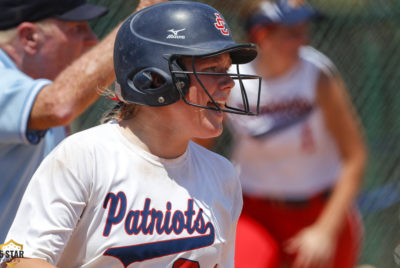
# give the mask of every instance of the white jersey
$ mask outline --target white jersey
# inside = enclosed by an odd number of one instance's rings
[[[307,198],[332,186],[337,181],[341,165],[341,160],[335,142],[325,126],[321,109],[316,105],[316,97],[317,81],[320,73],[333,64],[324,55],[310,47],[303,47],[300,52],[300,58],[299,63],[283,76],[275,79],[263,79],[261,86],[260,113],[257,117],[243,117],[235,115],[229,115],[229,121],[232,126],[235,139],[232,156],[233,161],[237,166],[244,193],[253,196],[292,199]],[[243,82],[248,92],[250,103],[255,103],[259,84],[253,80]],[[241,74],[256,73],[252,62],[241,67]],[[239,106],[242,101],[241,96],[237,94],[233,94],[230,101]]]
[[[186,154],[172,160],[160,159],[130,142],[120,131],[116,123],[109,123],[78,133],[68,138],[45,159],[33,177],[24,196],[6,241],[12,240],[23,245],[24,257],[40,258],[60,267],[131,267],[178,267],[188,261],[195,265],[189,267],[233,267],[235,229],[242,205],[240,182],[232,165],[228,160],[190,141]]]

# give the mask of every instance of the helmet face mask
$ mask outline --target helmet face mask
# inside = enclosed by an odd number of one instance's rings
[[[182,70],[175,70],[171,67],[171,72],[172,78],[174,82],[174,86],[179,92],[182,100],[187,104],[195,107],[213,110],[217,111],[248,115],[257,115],[259,111],[259,107],[261,84],[261,77],[256,75],[240,74],[239,65],[236,65],[236,73],[200,72],[196,71],[195,61],[196,57],[191,56],[191,66],[192,71]],[[239,83],[239,88],[241,92],[242,98],[242,103],[241,107],[232,107],[226,104],[222,107],[216,102],[207,88],[202,81],[201,76],[228,76]],[[197,81],[203,91],[205,92],[213,106],[207,106],[191,102],[186,98],[190,85],[190,80],[187,76],[192,75]],[[258,97],[257,104],[255,110],[251,110],[248,99],[247,94],[242,81],[245,79],[254,79],[258,80]],[[212,55],[207,57],[217,56],[216,55]],[[172,65],[170,61],[170,66]]]
[[[238,44],[233,41],[230,31],[223,18],[218,11],[207,5],[195,2],[172,1],[160,3],[141,10],[134,14],[123,23],[117,35],[114,48],[114,65],[118,83],[121,88],[118,98],[126,102],[150,106],[162,106],[171,104],[181,99],[186,103],[193,106],[224,112],[253,115],[258,113],[258,102],[255,111],[250,111],[247,95],[242,83],[242,79],[259,79],[259,89],[261,77],[253,75],[218,73],[211,72],[207,73],[196,71],[194,61],[199,58],[211,58],[222,54],[229,53],[233,64],[239,64],[246,63],[254,59],[257,54],[255,44]],[[222,107],[213,99],[209,91],[204,85],[201,78],[207,75],[222,76],[228,76],[238,81],[243,99],[243,106],[239,108],[226,106]],[[209,98],[212,105],[207,106],[191,102],[186,98],[190,85],[190,77],[196,80]],[[192,59],[192,70],[188,72],[181,62],[183,58]]]

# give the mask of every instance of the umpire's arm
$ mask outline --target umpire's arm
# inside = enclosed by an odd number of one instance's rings
[[[86,109],[98,99],[102,91],[106,89],[115,79],[113,60],[113,52],[114,42],[119,25],[102,41],[75,61],[58,75],[52,84],[45,86],[40,92],[34,102],[30,116],[28,126],[28,130],[45,130],[57,126],[68,125]],[[137,10],[167,0],[140,0]]]

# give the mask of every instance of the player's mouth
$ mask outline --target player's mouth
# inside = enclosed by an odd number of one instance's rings
[[[217,108],[222,109],[225,107],[226,102],[221,100],[214,100],[217,105],[217,107],[212,101],[208,101],[207,103],[207,107],[211,107],[215,109]]]

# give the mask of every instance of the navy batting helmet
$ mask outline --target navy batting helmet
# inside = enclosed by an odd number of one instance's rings
[[[154,5],[136,12],[123,23],[117,35],[114,50],[114,66],[118,83],[120,87],[115,91],[120,99],[127,102],[150,106],[159,106],[168,105],[182,99],[188,104],[209,109],[242,114],[256,114],[250,111],[246,93],[242,85],[241,79],[262,79],[254,75],[218,73],[210,73],[190,72],[183,70],[179,58],[196,58],[210,57],[229,52],[233,64],[241,64],[249,62],[257,56],[256,46],[252,44],[238,44],[234,42],[229,28],[221,14],[213,8],[204,4],[195,2],[173,1]],[[221,108],[212,98],[204,86],[203,88],[210,98],[215,107],[205,106],[189,103],[185,97],[190,84],[189,74],[193,74],[200,82],[198,74],[221,75],[227,75],[239,80],[243,97],[243,109],[226,106]]]

